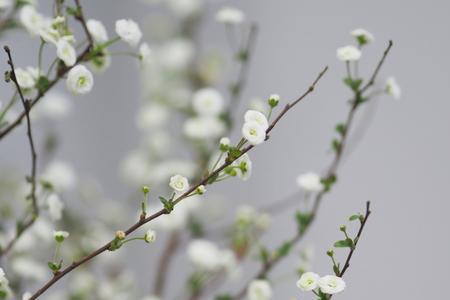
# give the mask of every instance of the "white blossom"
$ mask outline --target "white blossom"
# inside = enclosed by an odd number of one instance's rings
[[[8,285],[8,278],[7,280],[6,275],[3,269],[1,267],[0,270],[0,290],[1,290]]]
[[[391,76],[386,81],[386,85],[385,90],[387,94],[391,96],[395,99],[397,100],[400,99],[401,95],[401,89],[397,82],[395,78]]]
[[[303,291],[311,291],[317,288],[320,277],[318,274],[311,272],[304,272],[296,284],[299,289]]]
[[[229,24],[238,24],[243,22],[245,18],[245,17],[244,13],[240,10],[232,7],[223,7],[217,12],[216,16],[216,20],[222,23]]]
[[[33,295],[29,292],[27,292],[23,294],[22,299],[23,300],[29,300],[32,296]]]
[[[154,230],[150,229],[145,233],[145,234],[144,238],[145,242],[150,243],[154,242],[156,239],[156,232]]]
[[[218,271],[223,265],[220,249],[213,243],[207,240],[202,239],[198,239],[193,241],[188,245],[187,250],[187,254],[189,259],[194,266],[204,271],[208,271],[213,272]]]
[[[321,177],[316,173],[312,172],[308,172],[297,177],[297,182],[298,186],[308,192],[317,192],[322,190],[323,189],[323,185],[321,181]]]
[[[139,48],[139,52],[140,58],[144,65],[147,65],[151,63],[152,61],[153,56],[153,52],[149,45],[146,43],[142,43]]]
[[[255,121],[251,121],[249,122],[245,122],[242,128],[242,134],[245,139],[252,145],[256,145],[260,144],[264,142],[266,138],[266,129],[257,122]]]
[[[355,37],[360,45],[362,45],[374,42],[375,38],[374,37],[370,32],[366,30],[361,28],[358,28],[351,31],[351,36]]]
[[[56,193],[53,193],[48,196],[47,201],[48,209],[51,219],[55,221],[60,220],[62,216],[62,212],[64,208],[64,204]]]
[[[225,124],[219,119],[215,117],[194,117],[187,120],[184,124],[183,131],[186,136],[192,139],[210,139],[217,138],[223,135],[226,130]]]
[[[65,65],[69,67],[74,65],[76,63],[77,55],[76,57],[76,52],[73,46],[68,42],[64,39],[60,39],[57,43],[57,57],[63,61]]]
[[[225,148],[229,146],[231,142],[229,138],[227,137],[222,137],[219,142],[220,146]]]
[[[83,65],[77,65],[71,69],[68,74],[66,82],[66,85],[69,91],[75,95],[80,95],[89,93],[93,87],[94,81],[92,73]]]
[[[38,32],[40,36],[45,42],[50,43],[56,46],[58,42],[61,38],[59,31],[55,29],[52,25],[50,20],[45,20],[39,29],[39,32]]]
[[[249,285],[247,291],[247,298],[250,300],[268,300],[272,298],[272,289],[268,281],[266,280],[259,279],[257,280],[253,280]]]
[[[191,16],[196,14],[199,13],[203,6],[204,0],[166,0],[167,3],[170,9],[176,14],[180,16],[185,17]]]
[[[12,260],[11,267],[12,271],[20,278],[35,281],[41,281],[46,279],[48,275],[48,269],[42,264],[32,259],[21,256]]]
[[[22,24],[29,33],[33,35],[38,35],[40,30],[44,24],[44,17],[39,13],[36,10],[32,5],[26,5],[21,9],[19,17]]]
[[[116,21],[115,28],[116,32],[122,40],[129,44],[129,45],[133,47],[137,46],[142,37],[142,33],[137,23],[130,19],[122,19]]]
[[[58,243],[62,242],[67,238],[68,238],[70,234],[68,233],[70,232],[64,231],[54,231],[53,234],[54,238]]]
[[[251,122],[253,121],[257,123],[265,130],[269,127],[268,121],[265,115],[262,113],[258,111],[254,110],[249,110],[245,113],[244,118],[245,122]]]
[[[187,178],[183,176],[179,175],[175,175],[170,178],[169,186],[177,192],[180,193],[182,193],[188,190],[189,188],[189,183]]]
[[[250,224],[253,222],[257,215],[257,213],[256,209],[252,206],[244,204],[244,205],[239,206],[236,213],[236,222],[243,224]]]
[[[178,70],[188,68],[195,55],[195,48],[193,42],[187,39],[183,38],[175,38],[164,44],[160,50],[158,56],[159,56],[159,60],[163,66],[169,69]]]
[[[37,114],[55,120],[60,119],[68,115],[72,108],[72,104],[66,96],[66,95],[56,91],[52,91],[45,94],[41,101],[39,106],[36,106],[35,110]]]
[[[345,281],[341,278],[333,275],[326,275],[328,276],[321,277],[318,282],[320,289],[323,293],[330,294],[336,294],[343,291],[345,289],[346,285]]]
[[[34,87],[36,82],[32,75],[27,71],[20,68],[16,68],[15,71],[16,78],[18,83],[21,88],[26,89],[30,89]]]
[[[349,61],[356,61],[360,59],[362,54],[362,52],[356,47],[352,45],[350,45],[348,46],[342,47],[337,49],[337,58],[342,61],[348,62]]]
[[[136,122],[139,129],[144,130],[152,129],[161,126],[165,124],[169,118],[170,111],[164,106],[160,104],[154,103],[146,104],[142,107],[140,109],[137,116]]]
[[[42,179],[46,180],[46,181],[50,182],[57,191],[63,191],[71,189],[76,185],[77,180],[75,172],[72,167],[72,166],[65,162],[55,160],[48,165],[42,175]]]
[[[200,115],[205,116],[216,116],[220,114],[223,110],[224,106],[224,101],[220,93],[216,89],[210,88],[203,88],[194,93],[193,98],[193,107],[194,111]]]
[[[88,30],[95,42],[102,44],[108,41],[108,35],[107,31],[102,22],[99,21],[94,19],[89,19],[86,23]]]

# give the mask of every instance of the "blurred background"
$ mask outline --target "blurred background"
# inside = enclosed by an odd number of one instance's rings
[[[277,92],[285,102],[296,98],[326,64],[331,69],[319,84],[317,90],[283,119],[271,135],[270,141],[252,151],[253,175],[247,182],[232,180],[210,187],[208,191],[226,198],[225,209],[231,213],[244,200],[256,206],[282,199],[298,190],[295,180],[300,173],[323,170],[332,158],[329,145],[335,124],[344,120],[347,110],[348,90],[342,83],[346,67],[336,59],[336,48],[352,43],[350,31],[361,26],[374,34],[376,41],[365,48],[361,62],[361,74],[370,74],[390,39],[394,40],[394,47],[380,74],[380,80],[394,74],[403,90],[400,102],[384,95],[365,107],[358,117],[366,134],[345,159],[335,188],[324,200],[319,216],[303,243],[315,247],[313,270],[322,274],[331,273],[330,261],[325,252],[341,235],[338,229],[352,213],[363,212],[365,201],[372,201],[373,214],[346,275],[347,289],[335,299],[425,299],[442,298],[443,288],[447,283],[450,260],[448,183],[450,163],[449,158],[450,100],[448,94],[450,59],[448,1],[355,1],[247,0],[243,1],[208,1],[198,38],[205,48],[222,50],[227,67],[232,56],[223,26],[214,21],[215,12],[224,5],[232,5],[244,10],[246,18],[259,24],[259,32],[239,116],[248,108],[245,102],[256,96],[263,97]],[[95,86],[91,93],[82,97],[72,97],[73,111],[68,117],[53,124],[41,124],[36,130],[38,139],[50,130],[61,137],[56,157],[72,163],[78,175],[96,179],[112,202],[128,201],[135,190],[124,182],[120,175],[121,161],[140,142],[135,120],[142,98],[142,81],[137,62],[128,57],[114,57],[110,68],[103,74],[95,76]],[[150,31],[160,10],[142,1],[97,0],[83,2],[86,15],[102,21],[112,34],[116,18],[133,18]],[[126,248],[127,267],[137,272],[142,295],[148,292],[154,262],[161,251],[165,235],[161,234],[159,241],[152,249],[136,244]],[[25,173],[29,167],[29,150],[23,125],[1,142],[0,165],[3,170],[16,165]],[[34,64],[39,42],[22,31],[2,35],[0,43],[9,45],[14,51],[15,60],[21,65]],[[295,287],[296,277],[285,277],[296,258],[292,256],[275,269],[271,277],[275,282],[275,299],[309,299],[310,294],[303,294]],[[263,239],[269,245],[278,244],[294,232],[296,227],[290,210],[274,218],[272,227]],[[188,271],[181,252],[171,272],[171,285],[176,285]],[[230,66],[219,87],[225,94],[227,81],[235,74]],[[0,100],[8,98],[12,89],[2,82]],[[227,292],[239,289],[243,281],[237,281],[226,286]],[[257,263],[249,263],[244,277],[255,273]],[[238,129],[231,136],[234,141],[241,135]],[[6,71],[6,57],[2,54],[2,66]],[[76,203],[78,197],[74,195],[67,199]],[[146,39],[152,47],[152,37],[146,35]],[[58,89],[64,91],[64,84],[60,83]],[[43,2],[39,10],[45,11]]]

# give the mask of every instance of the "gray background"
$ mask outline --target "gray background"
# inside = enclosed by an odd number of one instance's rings
[[[229,182],[214,188],[228,196],[233,206],[243,200],[266,204],[296,191],[295,176],[306,171],[323,169],[332,157],[328,150],[334,124],[345,117],[348,94],[341,82],[345,67],[335,59],[335,48],[352,42],[347,32],[357,27],[367,28],[376,36],[376,43],[368,47],[364,54],[362,71],[370,72],[389,39],[394,39],[395,46],[379,78],[395,74],[403,89],[403,98],[398,102],[386,97],[380,98],[375,108],[376,115],[365,137],[343,166],[338,185],[324,201],[320,215],[307,237],[307,242],[314,244],[317,251],[315,270],[320,273],[331,273],[329,261],[323,253],[340,235],[337,228],[351,213],[362,210],[366,200],[372,200],[373,214],[347,275],[348,289],[338,299],[442,299],[446,297],[450,265],[448,202],[449,162],[450,144],[448,137],[450,104],[448,95],[450,42],[449,35],[448,1],[358,1],[250,0],[232,2],[243,9],[250,19],[258,22],[261,29],[245,96],[266,95],[277,91],[285,99],[296,97],[324,65],[330,65],[330,71],[320,84],[315,94],[289,114],[274,131],[270,141],[252,152],[255,173],[249,182]],[[137,142],[137,133],[134,127],[134,117],[139,101],[139,80],[135,65],[127,58],[117,58],[110,69],[102,76],[97,76],[94,90],[89,96],[74,99],[74,111],[68,119],[58,123],[58,130],[65,138],[58,156],[74,162],[79,173],[98,177],[111,197],[119,201],[130,193],[117,175],[118,163]],[[147,6],[135,1],[104,1],[85,1],[88,14],[105,22],[111,32],[114,20],[120,17],[131,17],[144,22]],[[2,143],[0,158],[2,164],[21,164],[26,171],[28,164],[28,147],[23,126]],[[16,50],[15,57],[25,63],[33,63],[38,44],[26,42],[26,34],[2,37]],[[276,221],[266,241],[277,242],[293,233],[294,225],[289,213]],[[277,299],[306,298],[310,295],[301,295],[294,286],[295,277],[276,285]],[[222,28],[211,19],[206,21],[214,24],[201,34],[205,41],[226,49]],[[292,258],[274,272],[274,277],[281,276],[296,259]],[[129,266],[147,272],[138,262],[131,262]],[[9,94],[2,83],[1,99]],[[215,1],[211,11],[220,5]],[[143,293],[147,285],[142,282]]]

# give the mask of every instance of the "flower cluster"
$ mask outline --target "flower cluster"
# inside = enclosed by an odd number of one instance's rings
[[[305,272],[300,278],[297,282],[297,286],[300,290],[305,291],[313,291],[317,293],[316,289],[319,289],[321,293],[332,295],[332,294],[336,294],[341,292],[345,289],[346,285],[344,280],[338,276],[332,275],[328,275],[321,277],[317,274],[312,272]]]
[[[244,118],[245,122],[242,128],[242,134],[245,139],[252,145],[256,145],[260,144],[264,142],[266,138],[266,131],[269,126],[268,121],[266,116],[260,112],[255,110],[249,110],[245,113]]]
[[[187,255],[190,261],[197,270],[205,272],[215,273],[222,270],[226,271],[230,275],[234,272],[236,272],[237,264],[237,260],[234,254],[231,250],[227,249],[220,249],[217,245],[210,241],[203,239],[198,239],[191,241],[187,248]]]

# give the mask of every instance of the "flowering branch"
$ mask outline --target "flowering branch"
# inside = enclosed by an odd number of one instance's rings
[[[392,41],[390,41],[385,51],[375,70],[370,78],[369,82],[363,87],[354,89],[354,98],[352,99],[351,106],[344,124],[339,124],[337,130],[341,135],[340,140],[333,140],[333,147],[335,151],[335,156],[325,173],[322,183],[324,184],[325,188],[317,194],[314,200],[312,209],[307,215],[303,216],[303,222],[299,222],[302,226],[293,237],[283,244],[286,245],[290,248],[301,240],[315,219],[319,209],[320,204],[324,196],[331,188],[336,181],[336,173],[341,162],[348,138],[348,134],[352,126],[355,114],[361,104],[366,102],[368,99],[363,98],[363,93],[367,90],[367,86],[373,85],[378,73],[393,45]],[[282,255],[276,255],[264,262],[260,270],[254,278],[258,279],[265,278],[272,269],[281,261],[284,256]],[[235,300],[242,299],[244,296],[250,283],[249,281],[232,299]],[[274,126],[283,115],[282,111],[270,126]]]
[[[87,60],[91,58],[90,53],[93,46],[92,38],[87,29],[86,22],[85,22],[81,6],[80,5],[79,0],[75,0],[77,8],[77,18],[82,24],[85,29],[89,42],[85,49],[77,56],[75,64],[72,66],[64,66],[59,68],[55,78],[40,88],[39,87],[38,93],[33,100],[29,100],[29,111],[40,101],[42,97],[58,83],[71,69],[79,63],[83,61]],[[0,140],[2,139],[21,123],[26,116],[27,112],[23,111],[15,120],[4,129],[0,133]]]
[[[28,299],[32,300],[36,299],[62,278],[69,273],[80,266],[106,251],[110,250],[116,241],[116,239],[114,239],[90,254],[73,263],[59,272],[43,286]],[[226,161],[218,168],[205,177],[198,183],[170,202],[172,208],[181,201],[189,196],[201,186],[212,184],[211,179],[217,178],[218,175],[227,167],[240,157],[255,147],[253,145],[249,145],[241,150],[239,154],[233,157],[228,157]],[[317,77],[306,91],[296,100],[286,105],[284,109],[272,123],[266,131],[267,135],[285,114],[308,95],[314,91],[315,86],[329,68],[327,67],[322,71],[321,71]],[[142,226],[155,219],[170,212],[166,206],[165,208],[147,217],[142,217],[133,225],[125,231],[123,233],[127,236]]]
[[[19,223],[15,237],[10,241],[4,249],[0,249],[0,257],[4,255],[9,252],[22,233],[32,226],[37,217],[39,213],[39,209],[37,204],[36,191],[36,173],[37,155],[35,149],[34,140],[33,140],[31,124],[29,113],[30,109],[30,104],[29,100],[25,99],[21,88],[18,82],[16,75],[14,64],[9,46],[4,46],[4,49],[8,56],[8,63],[10,67],[10,71],[8,74],[9,79],[15,84],[18,93],[24,108],[27,124],[27,135],[29,143],[31,154],[31,173],[27,180],[31,185],[30,193],[27,198],[31,199],[32,209],[32,215],[30,219],[26,221]]]

